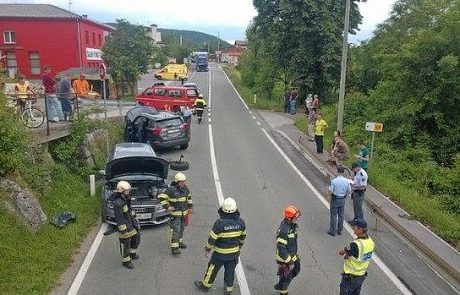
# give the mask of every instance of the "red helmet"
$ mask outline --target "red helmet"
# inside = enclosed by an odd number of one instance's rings
[[[299,210],[295,207],[291,205],[289,206],[287,206],[284,211],[284,217],[287,218],[296,218],[300,216],[301,214],[300,210]]]

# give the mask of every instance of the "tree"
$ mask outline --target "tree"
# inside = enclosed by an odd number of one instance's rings
[[[103,58],[110,67],[112,77],[118,85],[123,82],[132,83],[133,89],[135,84],[141,74],[147,73],[147,68],[153,52],[153,47],[151,39],[147,36],[147,28],[139,25],[134,25],[125,20],[117,20],[116,30],[107,37],[103,49],[102,47]]]

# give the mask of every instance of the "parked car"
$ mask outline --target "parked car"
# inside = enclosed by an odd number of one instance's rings
[[[137,142],[146,143],[156,150],[163,148],[168,148],[178,146],[182,149],[187,149],[190,141],[190,134],[189,125],[185,122],[181,116],[174,113],[168,112],[158,111],[149,107],[143,106],[136,107],[127,112],[125,116],[125,140],[131,142]]]
[[[169,166],[169,162],[164,159],[157,157],[154,151],[149,145],[142,143],[123,143],[115,145],[109,156],[105,169],[100,172],[105,178],[102,190],[102,221],[111,224],[116,225],[115,217],[113,209],[114,194],[116,190],[117,183],[122,180],[130,182],[131,188],[131,207],[136,212],[137,218],[141,225],[155,225],[164,223],[169,220],[169,214],[161,205],[158,197],[159,193],[163,192],[169,185],[167,179]]]
[[[169,64],[164,67],[164,68],[154,75],[155,78],[159,80],[177,80],[184,81],[188,79],[187,74],[188,76],[188,70],[186,65],[184,64]]]
[[[185,83],[181,86],[184,87],[197,90],[198,93],[200,93],[200,89],[196,83],[188,82],[186,83]]]
[[[139,95],[135,99],[138,104],[144,106],[149,106],[154,108],[158,110],[170,110],[176,112],[180,112],[180,106],[188,106],[192,109],[195,99],[198,97],[199,93],[197,89],[182,87],[166,86],[155,85],[146,89]]]

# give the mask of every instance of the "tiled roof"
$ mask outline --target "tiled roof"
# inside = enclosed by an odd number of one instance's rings
[[[18,17],[41,18],[80,18],[80,16],[61,8],[52,5],[46,4],[0,4],[0,17]]]

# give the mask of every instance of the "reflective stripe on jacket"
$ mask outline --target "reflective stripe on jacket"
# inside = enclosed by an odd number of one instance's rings
[[[375,245],[373,240],[369,237],[365,239],[357,239],[352,242],[357,245],[358,249],[358,258],[353,256],[349,256],[344,262],[344,266],[343,271],[345,274],[349,274],[357,276],[364,276],[371,260]]]
[[[170,212],[171,217],[183,217],[187,214],[187,210],[193,208],[193,204],[190,191],[187,186],[180,188],[176,185],[171,185],[167,190],[159,195],[160,203],[162,207],[166,209],[170,206],[174,207],[175,211]]]
[[[295,262],[298,258],[297,249],[297,224],[288,222],[285,218],[281,223],[279,228],[277,232],[276,249],[276,261],[279,263],[291,263]]]
[[[115,218],[118,228],[119,233],[120,231],[120,238],[128,238],[136,234],[138,232],[135,228],[133,218],[135,218],[136,214],[131,208],[130,204],[130,200],[126,200],[120,193],[115,193],[116,195],[114,202],[113,200]]]
[[[204,110],[204,107],[207,105],[204,99],[198,98],[197,98],[194,103],[196,109],[199,110]]]
[[[243,219],[239,217],[239,212],[237,211],[233,213],[226,213],[219,209],[220,218],[216,220],[209,235],[208,241],[205,247],[206,251],[214,250],[214,252],[222,255],[234,257],[239,255],[239,253],[246,237],[246,227]]]

